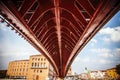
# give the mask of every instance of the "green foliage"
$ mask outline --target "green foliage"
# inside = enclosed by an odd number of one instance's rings
[[[119,64],[117,65],[116,66],[116,70],[117,74],[119,74],[120,76],[120,64]]]

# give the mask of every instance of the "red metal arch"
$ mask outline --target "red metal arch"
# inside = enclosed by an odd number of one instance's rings
[[[32,45],[46,57],[53,66],[55,71],[57,75],[58,76],[62,78],[65,77],[69,67],[70,66],[77,55],[81,50],[87,43],[102,27],[120,8],[120,0],[21,0],[21,3],[17,0],[1,0],[0,3],[0,15],[1,15],[9,22],[8,25],[11,24],[13,29],[18,33]]]

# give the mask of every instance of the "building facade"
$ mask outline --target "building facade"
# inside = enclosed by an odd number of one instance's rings
[[[30,56],[29,60],[21,60],[9,62],[8,70],[7,72],[7,76],[10,78],[24,78],[28,80],[53,80],[53,78],[56,78],[52,75],[54,74],[54,70],[52,66],[51,66],[46,58],[42,55],[33,55],[31,56]]]
[[[72,74],[72,69],[71,66],[68,70],[66,77],[67,76],[71,76]]]
[[[91,71],[90,74],[90,79],[105,79],[107,77],[106,74],[106,70],[100,70],[96,71]]]
[[[89,74],[85,73],[81,73],[79,76],[80,79],[84,79],[97,80],[97,79],[104,80],[119,80],[119,76],[116,72],[116,69],[114,68],[109,68],[111,69],[102,70],[94,71],[90,71],[90,75],[89,79],[87,75]]]
[[[6,76],[7,70],[0,70],[0,78],[5,78]]]
[[[27,73],[31,73],[27,76],[27,80],[48,80],[46,79],[50,80],[53,80],[54,76],[53,74],[54,72],[53,68],[48,61],[43,55],[32,55],[34,56],[30,56],[29,63],[29,72]]]
[[[17,60],[19,61],[15,61],[9,62],[8,68],[7,75],[9,78],[26,78],[28,74],[29,64],[29,60]]]
[[[111,68],[106,70],[107,72],[108,77],[111,79],[117,79],[118,78],[118,74],[116,73],[116,69],[115,68]]]
[[[72,80],[73,78],[72,72],[72,68],[70,67],[68,70],[66,77],[65,76],[64,80]]]
[[[21,60],[13,61],[9,62],[7,74],[7,77],[12,78],[20,79],[18,78],[20,78],[28,80],[56,80],[57,78],[56,76],[53,68],[48,61],[43,55],[33,55],[31,56],[30,56],[29,60]],[[68,71],[67,76],[68,76],[72,75],[72,68],[70,67]]]

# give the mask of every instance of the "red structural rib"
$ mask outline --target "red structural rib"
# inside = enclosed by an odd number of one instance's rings
[[[58,77],[63,78],[65,77],[68,70],[68,69],[76,57],[80,52],[83,48],[89,41],[103,26],[120,8],[120,0],[1,0],[0,3],[0,14],[2,17],[4,22],[6,19],[7,21],[8,26],[12,25],[12,30],[15,30],[17,34],[26,40],[32,45],[41,53],[45,56],[52,65]]]

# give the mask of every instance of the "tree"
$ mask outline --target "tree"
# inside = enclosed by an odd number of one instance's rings
[[[116,66],[116,73],[120,75],[120,64],[119,64],[117,65]]]

